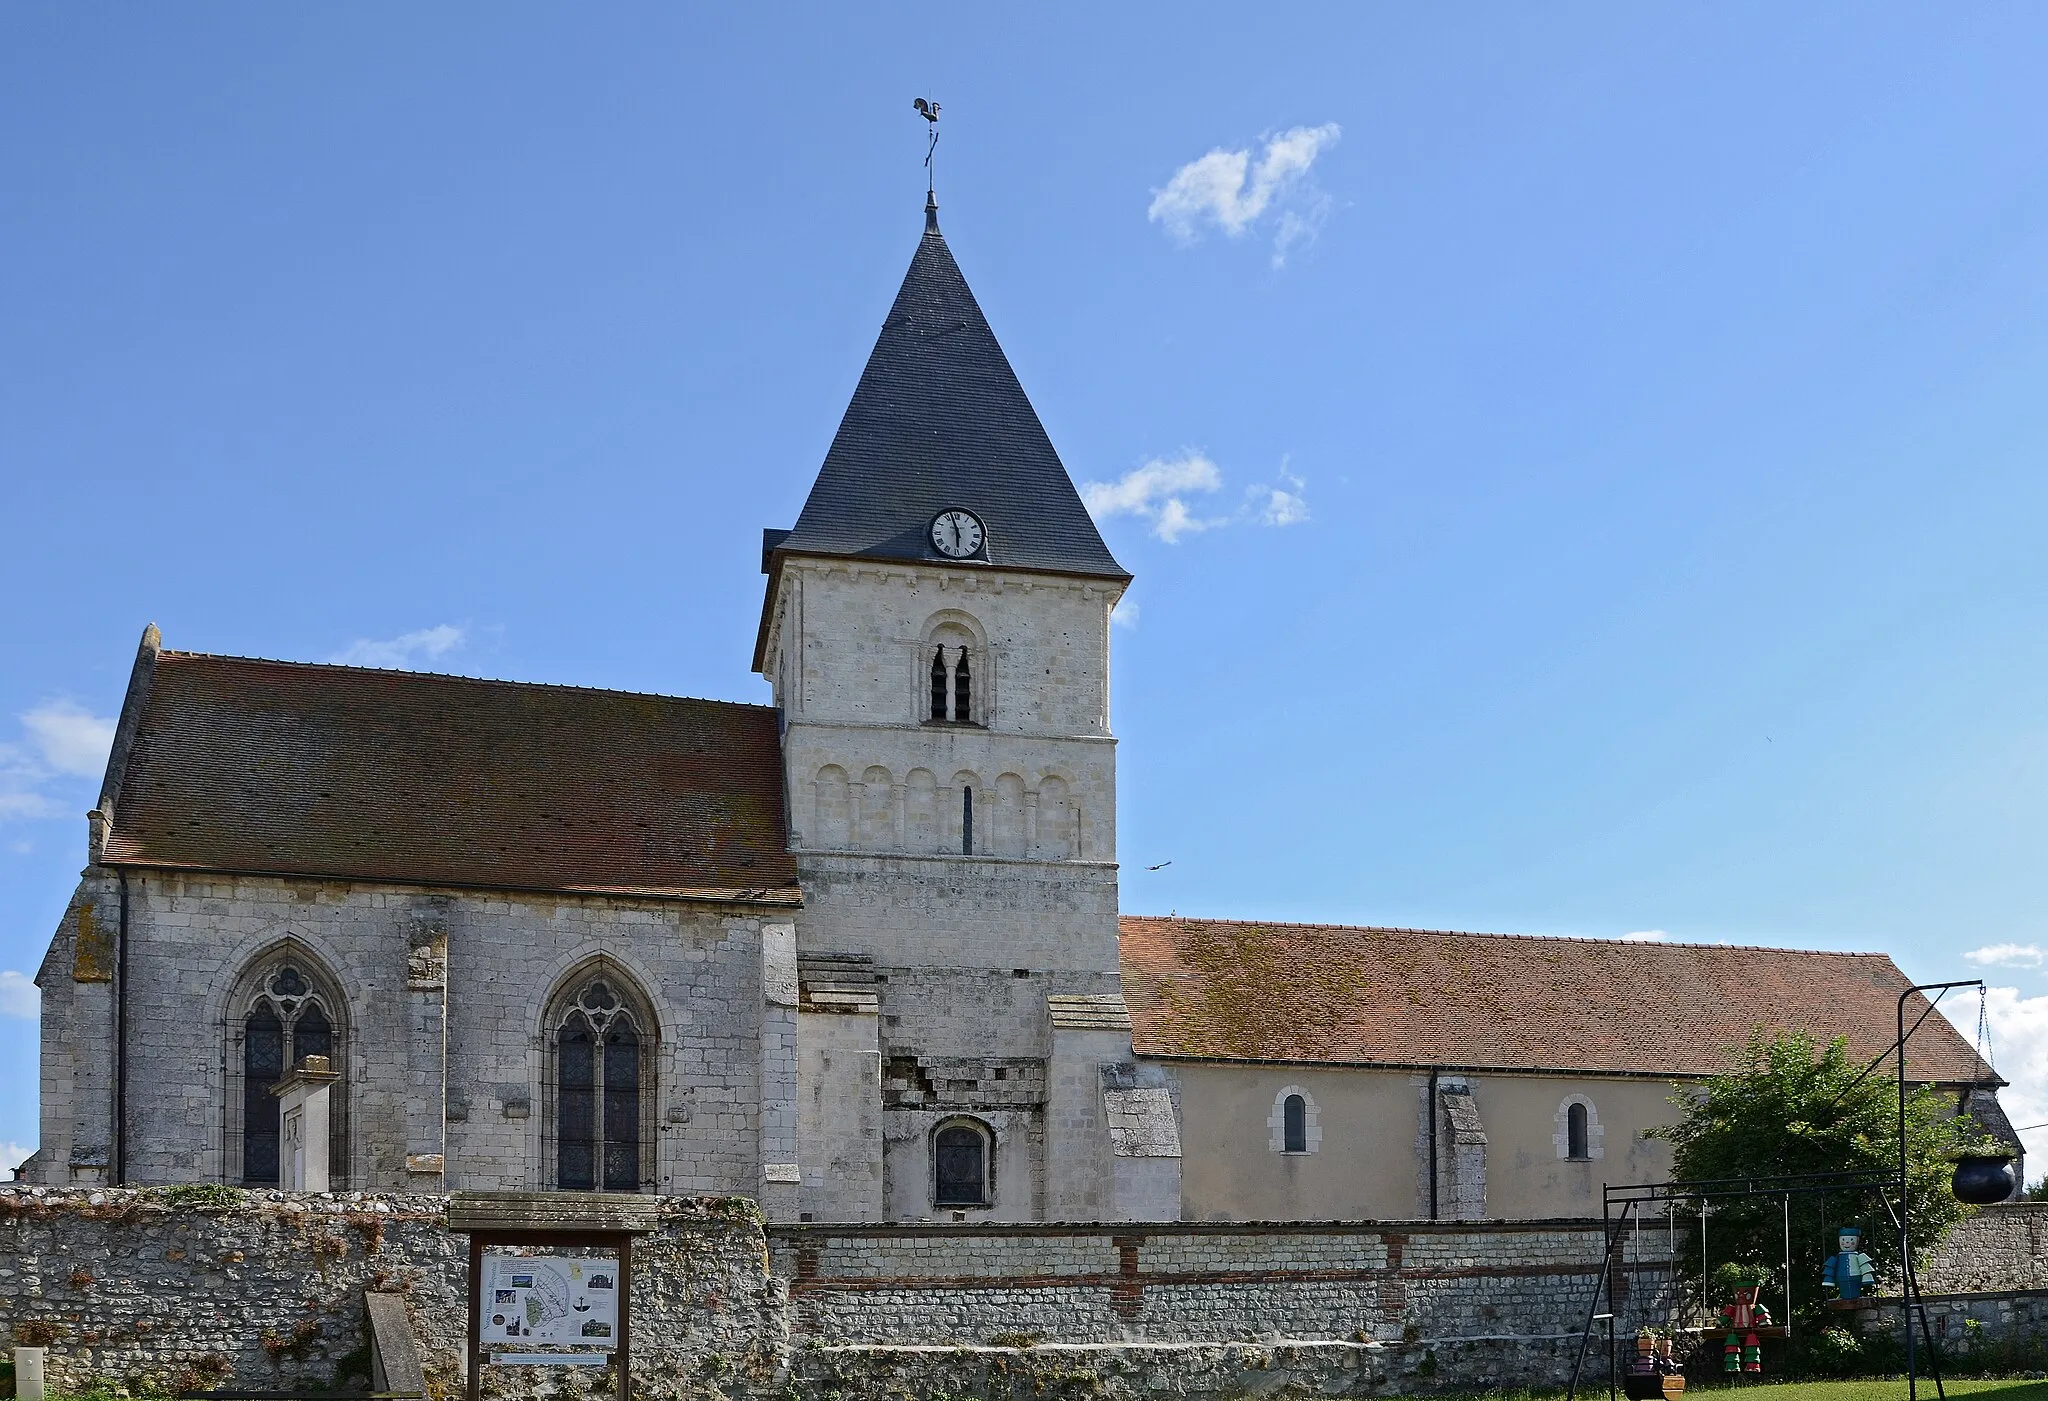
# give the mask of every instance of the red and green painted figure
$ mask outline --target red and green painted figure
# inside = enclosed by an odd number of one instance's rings
[[[1729,1329],[1724,1340],[1724,1372],[1731,1373],[1761,1373],[1761,1349],[1757,1329],[1770,1326],[1770,1313],[1758,1300],[1761,1282],[1753,1277],[1736,1282],[1734,1302],[1719,1310]]]

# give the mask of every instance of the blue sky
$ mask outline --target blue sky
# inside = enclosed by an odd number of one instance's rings
[[[761,527],[791,524],[915,244],[924,180],[914,94],[942,101],[939,191],[948,239],[1112,546],[1137,577],[1115,656],[1126,910],[1884,950],[1924,980],[1986,973],[2020,1122],[2048,1118],[2048,551],[2048,103],[2048,13],[2035,6],[1035,7],[1023,12],[496,5],[324,7],[10,6],[0,27],[0,917],[0,1143],[34,1143],[34,969],[78,870],[104,739],[144,622],[179,649],[385,664],[759,701],[749,662]]]

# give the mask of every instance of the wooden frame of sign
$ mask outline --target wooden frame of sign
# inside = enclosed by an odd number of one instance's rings
[[[481,1401],[483,1368],[489,1363],[482,1332],[485,1248],[491,1247],[585,1248],[611,1252],[617,1256],[617,1328],[611,1355],[618,1401],[630,1401],[632,1248],[634,1237],[652,1232],[658,1224],[659,1204],[656,1198],[626,1194],[519,1192],[459,1192],[451,1196],[447,1212],[448,1230],[469,1235],[468,1323],[466,1337],[467,1401]]]

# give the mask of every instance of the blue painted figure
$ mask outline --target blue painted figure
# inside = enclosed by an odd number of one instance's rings
[[[1834,1289],[1841,1299],[1856,1300],[1874,1283],[1874,1271],[1869,1256],[1860,1250],[1860,1228],[1846,1225],[1838,1234],[1839,1251],[1824,1262],[1822,1279],[1824,1285]]]

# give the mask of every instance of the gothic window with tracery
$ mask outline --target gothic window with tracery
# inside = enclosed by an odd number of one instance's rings
[[[242,1083],[241,1178],[246,1185],[276,1185],[280,1180],[280,1104],[271,1087],[311,1056],[327,1057],[331,1069],[339,1071],[334,1017],[330,1015],[327,996],[315,987],[297,960],[286,959],[260,974],[254,991],[243,1001],[240,1067]]]
[[[646,1173],[642,1102],[652,1083],[647,1070],[652,1028],[626,1004],[613,976],[605,974],[584,982],[555,1018],[556,1106],[556,1186],[561,1190],[641,1191]]]

